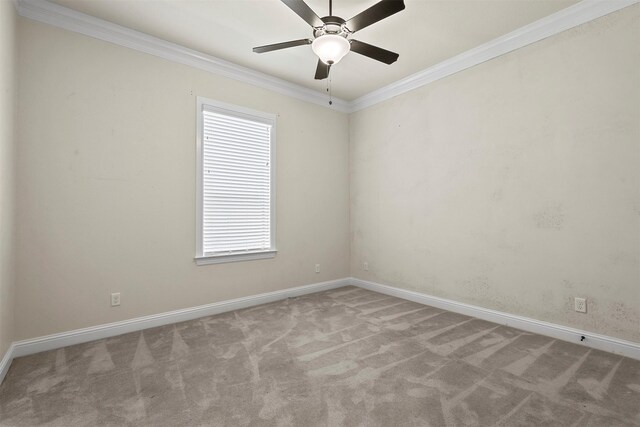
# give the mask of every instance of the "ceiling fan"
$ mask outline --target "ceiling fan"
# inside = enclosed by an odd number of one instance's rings
[[[348,20],[332,15],[332,0],[329,0],[329,15],[321,18],[302,0],[280,0],[287,6],[310,25],[313,31],[313,39],[307,38],[252,48],[255,53],[263,53],[303,45],[311,45],[313,51],[319,58],[314,79],[321,80],[328,77],[331,66],[337,64],[350,50],[360,54],[390,65],[398,59],[399,54],[353,39],[349,39],[349,35],[405,9],[404,0],[382,0],[374,5]]]

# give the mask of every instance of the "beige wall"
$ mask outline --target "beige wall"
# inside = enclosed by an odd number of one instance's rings
[[[640,121],[640,5],[635,5],[352,115],[350,119],[351,228],[351,275],[362,278],[468,303],[640,342]],[[589,314],[573,312],[573,296],[587,297]],[[368,273],[360,267],[365,260],[371,265]]]
[[[640,129],[640,47],[639,6],[633,6],[360,112],[347,116],[258,88],[28,20],[19,20],[20,86],[18,173],[18,279],[15,339],[22,339],[166,311],[353,275],[357,277],[640,342]],[[278,256],[274,259],[198,267],[192,263],[195,249],[195,96],[203,96],[278,114],[277,175]],[[572,311],[573,296],[589,298],[589,313],[583,316]],[[109,308],[109,292],[122,292],[122,307]],[[2,197],[12,191],[3,179]],[[369,261],[370,271],[362,271],[361,262]],[[315,263],[323,265],[321,274],[314,274]],[[14,157],[2,155],[3,164]]]
[[[14,225],[15,215],[15,166],[16,152],[15,148],[16,134],[15,126],[16,110],[16,89],[17,76],[15,72],[16,52],[15,32],[16,14],[12,1],[0,0],[0,361],[13,340],[15,280],[15,229]]]
[[[17,340],[151,314],[344,277],[349,275],[348,158],[348,119],[346,115],[205,72],[21,18],[19,25],[20,60],[19,159],[18,171],[20,220],[18,242]],[[195,156],[196,95],[277,114],[277,245],[279,252],[275,259],[202,266],[195,266]],[[109,293],[122,292],[122,306],[110,308]],[[321,264],[321,274],[314,273],[315,263]]]

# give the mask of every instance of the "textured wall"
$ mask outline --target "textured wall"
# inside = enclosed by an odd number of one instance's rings
[[[348,188],[348,116],[265,90],[94,39],[27,20],[20,20],[19,198],[17,339],[21,339],[343,277],[349,275]],[[273,259],[204,266],[195,266],[195,154],[196,95],[277,114],[277,246],[280,253]],[[122,292],[122,306],[110,308],[109,293]],[[323,266],[320,274],[314,272],[316,262]],[[326,138],[328,128],[332,130],[332,138]]]
[[[15,237],[14,221],[15,217],[15,166],[16,152],[15,148],[16,134],[15,126],[16,110],[16,84],[17,76],[15,72],[16,52],[15,32],[16,14],[13,3],[9,1],[0,1],[0,360],[13,340],[13,331],[15,283],[15,267],[14,263]]]
[[[490,308],[640,342],[640,120],[640,5],[635,5],[354,114],[350,118],[351,223],[351,271],[354,276]],[[573,311],[573,296],[587,297],[590,311],[584,315]],[[369,261],[370,271],[362,270],[362,261]]]

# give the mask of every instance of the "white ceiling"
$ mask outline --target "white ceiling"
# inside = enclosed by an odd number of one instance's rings
[[[279,0],[52,0],[60,5],[185,46],[192,49],[320,91],[325,91],[327,82],[313,80],[317,59],[308,45],[262,54],[252,53],[252,47],[279,42],[312,37],[310,27]],[[353,38],[400,53],[398,61],[391,65],[386,65],[354,53],[349,53],[339,64],[332,68],[332,91],[335,96],[349,101],[408,76],[574,4],[578,0],[405,0],[406,9],[355,34]],[[376,3],[376,0],[333,0],[333,14],[347,19]],[[319,16],[328,15],[328,0],[306,0]]]

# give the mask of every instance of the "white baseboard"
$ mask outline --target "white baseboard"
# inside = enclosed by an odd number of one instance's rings
[[[349,283],[355,286],[384,294],[474,317],[496,323],[570,342],[640,360],[640,344],[590,332],[498,311],[458,302],[421,293],[385,285],[356,278],[351,278]],[[585,341],[580,340],[584,335]]]
[[[355,278],[345,278],[224,301],[97,326],[15,342],[9,348],[0,362],[0,384],[4,378],[14,358],[63,347],[173,323],[180,322],[240,309],[289,298],[350,285],[454,312],[471,316],[492,322],[543,335],[640,360],[640,344],[542,321],[501,312],[416,292]],[[582,336],[586,337],[585,341],[579,341]]]
[[[323,282],[224,301],[142,317],[55,334],[41,337],[14,342],[0,365],[0,373],[4,372],[8,367],[12,358],[33,354],[45,351],[146,329],[150,328],[194,319],[249,307],[293,297],[341,287],[349,285],[349,279],[339,279]]]
[[[12,343],[4,355],[0,363],[0,384],[1,384],[8,371],[14,356],[13,357],[14,348],[14,344]]]

